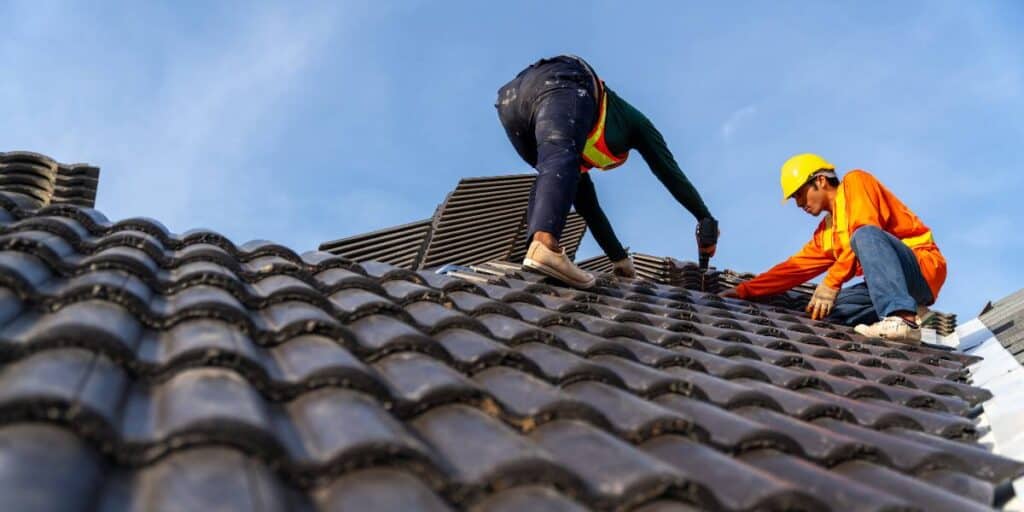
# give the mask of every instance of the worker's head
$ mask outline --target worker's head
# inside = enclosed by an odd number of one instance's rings
[[[839,186],[839,181],[833,170],[822,170],[813,174],[811,178],[799,188],[792,196],[795,201],[797,206],[812,216],[818,216],[822,211],[826,209],[830,201],[830,191],[834,191]]]
[[[784,163],[780,171],[780,181],[784,203],[790,198],[794,198],[798,206],[816,217],[828,204],[828,189],[837,187],[839,183],[835,173],[835,167],[821,156],[814,154],[806,153],[793,156]]]

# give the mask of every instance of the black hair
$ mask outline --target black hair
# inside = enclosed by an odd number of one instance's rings
[[[795,192],[789,197],[795,197],[796,194],[805,187],[809,186],[813,187],[814,190],[818,190],[819,188],[817,184],[817,177],[820,176],[817,172],[811,176],[803,186]],[[826,180],[829,185],[834,188],[838,188],[840,184],[840,180],[835,177],[826,176]],[[829,169],[822,169],[818,171],[829,170]]]
[[[813,187],[816,189],[818,188],[816,184],[817,177],[821,175],[817,172],[825,171],[829,171],[832,169],[820,169],[817,171],[808,179],[808,183],[813,183]],[[836,188],[840,185],[840,180],[836,177],[826,176],[826,181],[831,187]]]

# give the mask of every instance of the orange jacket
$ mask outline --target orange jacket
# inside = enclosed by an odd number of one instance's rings
[[[946,277],[946,262],[932,238],[930,229],[888,189],[867,171],[855,170],[846,174],[838,188],[832,214],[825,217],[816,229],[812,238],[799,252],[755,278],[738,286],[736,292],[743,299],[780,293],[815,277],[827,269],[824,281],[826,285],[837,289],[856,275],[862,275],[862,269],[849,243],[850,237],[859,227],[870,225],[876,226],[904,241],[912,249],[918,260],[922,274],[936,299]]]

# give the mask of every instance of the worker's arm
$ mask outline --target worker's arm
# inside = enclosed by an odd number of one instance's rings
[[[629,145],[638,151],[653,173],[679,203],[691,213],[698,220],[712,216],[697,190],[681,170],[662,136],[649,119],[623,100],[623,107],[630,123]]]
[[[736,289],[737,297],[745,299],[776,294],[786,291],[815,277],[830,267],[835,260],[821,248],[820,239],[820,228],[811,240],[798,252],[785,261],[775,266],[751,280],[741,284]]]
[[[599,205],[594,184],[588,173],[583,173],[580,178],[574,203],[575,209],[583,218],[598,244],[611,261],[619,261],[627,256],[626,251],[616,236],[605,214]]]
[[[843,182],[844,194],[846,199],[847,215],[851,237],[861,227],[869,225],[878,227],[883,229],[890,214],[885,202],[881,200],[882,186],[874,177],[867,173],[854,171],[845,176]],[[825,285],[837,289],[856,275],[858,264],[855,254],[851,247],[841,253],[826,275],[823,281]]]

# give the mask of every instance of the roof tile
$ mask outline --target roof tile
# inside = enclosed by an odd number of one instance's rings
[[[70,503],[94,503],[110,509],[157,508],[382,509],[413,510],[549,508],[644,509],[879,509],[912,506],[964,510],[993,503],[997,486],[1024,473],[1024,466],[973,445],[978,429],[969,416],[991,395],[971,385],[968,365],[978,359],[928,346],[912,347],[863,338],[846,327],[811,321],[782,303],[753,304],[670,285],[602,276],[596,290],[571,290],[508,263],[492,263],[443,275],[313,253],[300,254],[265,241],[236,245],[217,233],[199,230],[176,236],[148,218],[111,223],[94,211],[63,205],[32,210],[32,201],[0,195],[0,275],[0,462],[0,492],[22,508],[58,510]]]

